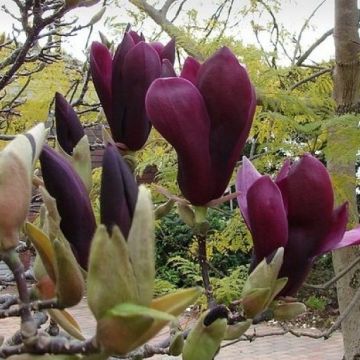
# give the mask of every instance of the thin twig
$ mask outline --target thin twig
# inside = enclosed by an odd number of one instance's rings
[[[332,72],[333,68],[326,68],[314,73],[311,75],[303,79],[292,85],[289,89],[291,91],[292,91],[298,87],[321,76],[322,75],[327,73]]]
[[[360,256],[353,261],[353,262],[340,272],[334,277],[328,281],[323,284],[315,285],[317,284],[311,284],[305,283],[304,286],[315,289],[325,290],[327,289],[345,275],[354,267],[359,263],[360,263]]]

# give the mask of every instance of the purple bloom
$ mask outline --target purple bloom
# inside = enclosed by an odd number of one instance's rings
[[[145,143],[151,128],[151,124],[148,119],[145,110],[145,95],[152,81],[161,76],[162,67],[161,60],[168,59],[172,64],[175,57],[175,46],[172,40],[165,47],[157,43],[152,45],[145,43],[142,35],[130,31],[125,34],[113,57],[107,48],[98,42],[94,42],[91,47],[90,58],[90,66],[94,85],[108,121],[114,140],[125,145],[129,150],[139,150]]]
[[[40,159],[42,174],[46,188],[50,195],[56,199],[57,207],[61,218],[60,227],[65,237],[70,243],[80,265],[86,270],[90,246],[91,241],[96,228],[96,224],[90,201],[84,185],[82,181],[69,162],[50,147],[45,145],[40,155]]]
[[[165,78],[155,80],[149,89],[146,99],[146,108],[149,116],[154,126],[174,147],[178,155],[178,183],[183,194],[193,205],[204,205],[210,201],[221,196],[225,190],[234,168],[236,162],[239,158],[249,132],[251,125],[256,103],[254,90],[246,71],[239,63],[235,56],[228,48],[224,47],[217,52],[202,65],[193,59],[186,60],[181,78]]]
[[[116,147],[112,145],[108,145],[105,151],[103,159],[103,165],[101,187],[100,201],[101,223],[107,226],[107,231],[111,233],[113,225],[118,225],[122,232],[125,238],[127,238],[131,225],[138,194],[138,188],[134,177],[125,161],[119,153]]]
[[[55,109],[56,129],[57,139],[61,147],[64,151],[70,155],[72,154],[74,148],[80,140],[85,134],[82,126],[80,122],[76,113],[72,107],[60,93],[56,92],[55,99]]]
[[[274,181],[268,176],[261,176],[248,159],[244,157],[242,166],[239,170],[237,177],[237,189],[240,193],[238,200],[241,212],[248,227],[252,234],[254,246],[253,268],[264,258],[271,254],[279,247],[285,247],[284,262],[280,271],[279,277],[288,277],[288,282],[280,295],[294,295],[305,279],[311,267],[315,257],[335,249],[360,243],[360,228],[345,233],[348,217],[347,202],[334,209],[334,197],[330,177],[324,165],[314,157],[308,154],[292,165],[287,160]]]

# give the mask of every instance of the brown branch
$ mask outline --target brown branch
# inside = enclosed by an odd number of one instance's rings
[[[166,0],[164,4],[160,10],[159,10],[161,14],[165,17],[168,12],[168,11],[173,3],[177,1],[175,0]]]
[[[295,64],[295,66],[302,66],[303,63],[318,46],[323,42],[331,35],[333,34],[334,30],[335,29],[331,29],[326,32],[311,45],[308,49],[308,50],[303,53],[297,60]]]
[[[39,335],[30,345],[23,344],[12,346],[8,346],[0,348],[0,357],[8,357],[12,355],[29,353],[34,354],[91,354],[98,353],[99,349],[97,346],[95,338],[92,338],[84,341],[70,340],[64,337],[51,337],[43,335]]]
[[[294,65],[296,61],[296,59],[300,50],[300,44],[302,36],[311,19],[313,18],[316,13],[320,8],[327,0],[322,0],[320,4],[319,4],[305,21],[299,33],[296,41],[296,45],[294,51],[293,58],[291,64]]]
[[[358,257],[349,265],[340,272],[334,277],[328,281],[326,283],[317,285],[313,284],[309,284],[305,283],[304,286],[315,289],[325,290],[335,283],[345,275],[360,262],[360,257]]]
[[[37,328],[32,315],[30,305],[30,298],[25,277],[24,271],[24,267],[20,259],[18,254],[15,249],[11,249],[6,251],[3,251],[1,256],[3,261],[6,263],[14,275],[19,295],[19,300],[21,307],[19,313],[21,320],[21,334],[24,340],[34,336],[37,332]]]
[[[314,73],[311,75],[307,77],[292,85],[289,89],[291,91],[292,91],[298,87],[321,76],[322,75],[327,73],[332,72],[333,68],[326,68]]]
[[[144,12],[167,33],[171,37],[178,39],[179,34],[183,32],[170,21],[158,10],[144,0],[130,0],[130,2]],[[200,60],[204,60],[204,56],[201,52],[194,41],[189,41],[189,43],[185,44],[182,43],[181,45],[188,54]]]
[[[40,300],[32,302],[27,305],[31,311],[39,311],[47,309],[63,309],[63,307],[59,306],[58,301],[55,299],[52,299],[48,300]],[[10,309],[8,309],[0,310],[0,318],[16,317],[20,316],[22,309],[23,311],[24,304],[20,303],[18,307]]]

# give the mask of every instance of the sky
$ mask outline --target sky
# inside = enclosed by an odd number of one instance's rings
[[[282,8],[277,15],[277,19],[278,23],[282,23],[291,34],[297,34],[300,30],[304,22],[314,9],[321,1],[309,0],[296,1],[292,0],[285,0],[281,2]],[[326,0],[320,9],[312,19],[310,26],[304,33],[302,39],[303,48],[305,49],[326,31],[333,27],[334,17],[334,0]],[[250,44],[257,43],[249,24],[251,16],[244,19],[239,19],[239,23],[233,31],[233,35],[240,39],[246,44]],[[84,46],[86,39],[87,31],[81,31],[78,36],[72,38],[65,47],[68,52],[80,59],[84,59]],[[199,16],[203,18],[208,18],[213,12],[216,7],[212,5],[213,1],[197,0],[189,0],[183,9],[189,10],[193,8],[199,12]],[[121,7],[114,6],[107,8],[103,19],[109,16],[114,16],[117,22],[126,23],[130,20],[125,10],[132,7],[127,0],[120,0]],[[334,50],[333,40],[330,36],[312,55],[312,59],[316,61],[327,60],[333,56]],[[76,9],[72,11],[68,19],[77,16],[79,24],[86,24],[97,11],[102,7],[97,5],[93,7]],[[10,16],[6,14],[0,9],[0,32],[10,32],[13,22]],[[99,29],[111,38],[112,36],[110,29],[104,27],[103,21],[96,25],[92,36],[92,40],[99,40],[98,31]],[[234,8],[237,9],[249,3],[249,0],[234,0]],[[0,0],[0,5],[5,5],[10,8],[14,6],[12,0]],[[266,17],[256,15],[255,20],[261,22],[266,22]],[[150,29],[155,26],[151,19],[145,25]],[[266,38],[264,35],[262,38],[266,48]],[[146,29],[142,31],[146,34]]]

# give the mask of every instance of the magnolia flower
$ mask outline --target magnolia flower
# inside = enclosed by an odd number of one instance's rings
[[[255,109],[256,101],[254,90],[246,71],[239,63],[235,56],[228,48],[224,47],[217,52],[201,65],[195,60],[190,58],[186,61],[180,78],[164,78],[155,80],[149,89],[146,99],[146,106],[147,112],[154,126],[174,147],[178,155],[178,182],[183,195],[194,205],[204,205],[210,201],[221,196],[227,186],[236,162],[239,158],[250,129]]]
[[[71,244],[78,261],[81,266],[86,270],[89,253],[90,244],[96,228],[95,218],[92,209],[88,194],[84,184],[69,162],[49,146],[45,145],[40,157],[41,168],[45,186],[51,196],[55,198],[57,204],[57,208],[61,218],[60,227],[65,237]]]
[[[244,157],[242,166],[239,170],[237,177],[237,189],[240,193],[238,201],[241,212],[248,227],[252,234],[254,246],[254,257],[252,266],[256,266],[259,262],[280,247],[285,249],[284,260],[279,276],[288,278],[288,282],[280,295],[294,295],[306,277],[316,256],[321,255],[332,250],[360,243],[360,227],[354,230],[345,232],[348,219],[347,202],[334,209],[334,197],[330,177],[324,165],[314,157],[308,154],[293,164],[286,161],[274,182],[269,176],[261,176],[248,159]]]
[[[82,126],[80,122],[76,113],[72,107],[61,94],[57,92],[55,96],[55,108],[56,130],[57,140],[61,147],[67,154],[71,155],[75,147],[81,139],[85,134]]]
[[[146,44],[143,37],[132,31],[126,32],[113,57],[105,45],[97,42],[92,43],[90,55],[90,66],[94,85],[108,121],[112,135],[115,141],[124,145],[131,150],[138,150],[143,146],[147,139],[151,126],[145,111],[145,95],[152,81],[161,76],[162,60],[168,59],[173,65],[175,49],[175,45],[172,40],[165,46],[159,43]],[[164,70],[169,71],[165,61]]]
[[[138,194],[138,188],[134,177],[125,161],[119,153],[116,147],[112,145],[108,145],[105,151],[103,159],[103,165],[101,185],[100,200],[101,223],[106,225],[108,232],[111,233],[113,225],[118,225],[126,240],[130,229],[136,203]]]
[[[6,146],[0,153],[0,251],[7,250],[17,246],[19,238],[19,231],[27,216],[31,198],[31,185],[33,169],[34,164],[37,160],[46,138],[47,133],[43,123],[37,125],[24,134],[19,135]]]

